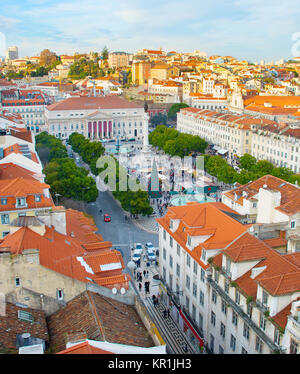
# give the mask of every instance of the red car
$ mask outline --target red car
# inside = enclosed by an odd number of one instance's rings
[[[107,214],[104,214],[104,222],[110,222],[111,221],[111,217]]]

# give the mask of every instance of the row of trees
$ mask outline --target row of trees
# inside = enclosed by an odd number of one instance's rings
[[[67,150],[60,140],[51,135],[47,135],[46,131],[36,136],[36,149],[41,159],[45,166],[43,171],[46,177],[45,180],[51,187],[51,193],[53,198],[58,194],[64,197],[87,202],[92,202],[96,200],[98,196],[98,190],[95,182],[93,178],[88,176],[88,172],[86,169],[78,167],[73,159],[68,158]]]
[[[283,167],[275,167],[273,164],[266,160],[261,160],[257,161],[255,157],[245,153],[240,159],[240,167],[242,171],[238,172],[231,167],[227,162],[227,161],[220,156],[214,156],[204,155],[204,166],[206,171],[211,175],[215,176],[219,180],[225,183],[230,184],[237,182],[241,184],[245,184],[260,178],[265,175],[269,174],[294,184],[297,181],[300,185],[300,174],[294,174],[290,169]]]
[[[159,148],[159,149],[172,156],[176,156],[183,157],[191,153],[195,152],[200,153],[204,153],[207,146],[207,142],[198,136],[194,136],[189,134],[182,133],[175,129],[167,127],[163,125],[158,125],[154,131],[149,134],[149,143]]]
[[[253,181],[267,174],[269,174],[294,184],[297,181],[300,185],[300,174],[294,174],[290,169],[283,167],[277,167],[267,160],[258,160],[249,154],[244,154],[240,159],[240,167],[242,171],[238,172],[219,155],[211,156],[204,153],[207,146],[206,142],[198,136],[194,136],[189,134],[181,133],[174,129],[159,125],[149,136],[149,143],[157,147],[165,153],[174,156],[184,157],[194,152],[203,154],[204,158],[204,168],[210,175],[215,176],[218,180],[228,184],[232,184],[236,182],[243,184]]]
[[[97,162],[100,156],[103,156],[105,150],[100,142],[92,142],[87,139],[81,134],[77,133],[73,133],[69,138],[69,143],[74,151],[80,154],[85,162],[90,166],[91,170],[94,175],[105,174],[104,182],[108,184],[113,181],[115,189],[111,192],[115,198],[120,201],[122,208],[132,214],[137,214],[148,215],[152,214],[153,210],[149,202],[148,193],[142,189],[138,187],[139,182],[131,177],[128,178],[127,171],[115,158],[114,161],[115,168],[109,168],[108,159],[101,168],[97,168]],[[124,186],[120,187],[121,180],[126,180],[127,188],[124,192]],[[137,186],[134,191],[128,186]]]

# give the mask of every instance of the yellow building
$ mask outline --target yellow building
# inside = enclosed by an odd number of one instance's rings
[[[149,78],[150,78],[151,64],[150,62],[142,61],[138,62],[134,62],[132,66],[132,83],[138,85],[142,85],[147,83]]]

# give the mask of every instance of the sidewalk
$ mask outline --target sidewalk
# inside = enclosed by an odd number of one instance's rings
[[[154,294],[157,298],[159,294],[159,287],[160,281],[152,278],[154,275],[158,275],[158,269],[154,263],[147,267],[147,260],[144,259],[145,255],[144,252],[141,257],[141,262],[139,267],[135,269],[133,273],[134,275],[132,280],[136,291],[144,304],[153,322],[156,326],[167,345],[169,352],[167,353],[180,354],[194,354],[196,353],[194,349],[189,343],[183,332],[179,328],[177,324],[171,316],[163,315],[166,309],[163,303],[158,302],[157,304],[153,304],[153,296]],[[145,282],[150,282],[149,292],[146,292],[145,286]],[[141,273],[142,279],[140,282],[137,278],[137,273]]]

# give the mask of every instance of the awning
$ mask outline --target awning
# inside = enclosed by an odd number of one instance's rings
[[[228,151],[228,150],[223,149],[219,149],[218,152],[218,153],[223,155],[229,152]]]
[[[192,332],[199,342],[201,347],[202,345],[203,347],[204,343],[203,340],[195,330],[187,319],[184,315],[181,309],[179,309],[179,313],[180,315],[183,319],[186,324]]]

